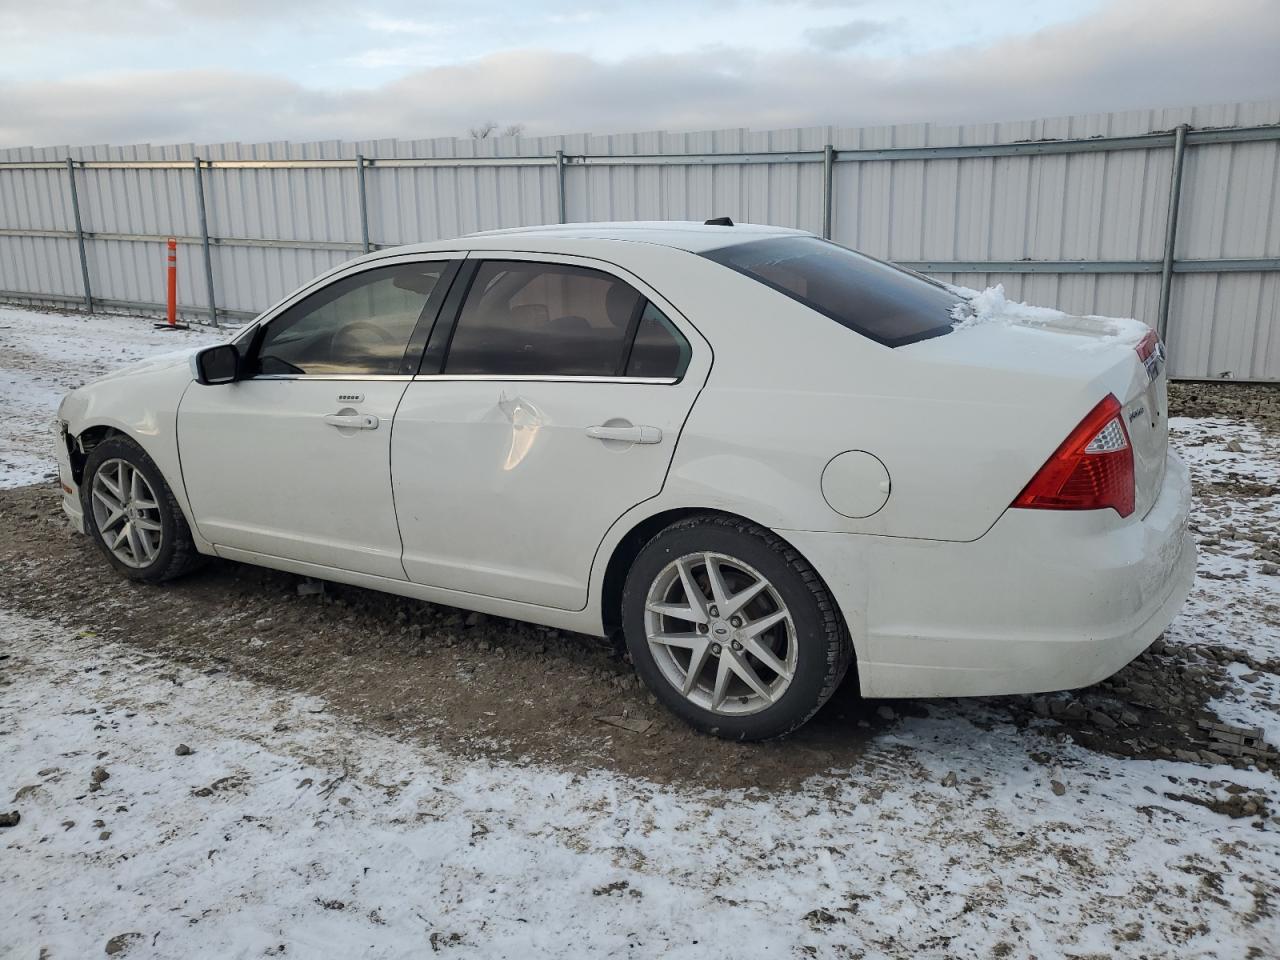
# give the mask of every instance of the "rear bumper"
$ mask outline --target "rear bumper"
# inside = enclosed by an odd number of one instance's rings
[[[1177,614],[1195,579],[1196,549],[1186,524],[1190,508],[1190,479],[1185,465],[1172,452],[1156,504],[1141,522],[1123,523],[1109,510],[1080,513],[1011,509],[978,541],[962,543],[779,530],[818,568],[837,598],[854,638],[862,693],[870,697],[932,697],[1044,692],[1088,686],[1117,672],[1159,636]]]

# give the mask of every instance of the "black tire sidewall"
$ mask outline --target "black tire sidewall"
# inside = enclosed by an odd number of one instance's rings
[[[802,571],[764,538],[711,521],[694,525],[678,524],[655,537],[639,553],[628,575],[623,595],[623,620],[626,643],[637,672],[648,687],[666,707],[699,730],[729,739],[759,740],[782,735],[804,723],[830,695],[833,671],[841,670],[839,645],[831,642],[832,621],[822,610],[812,584],[806,581]],[[647,593],[654,579],[667,564],[684,555],[705,552],[721,553],[745,562],[770,581],[792,614],[798,644],[796,673],[781,699],[763,711],[738,717],[712,713],[688,701],[670,682],[655,662],[646,638],[644,618]]]
[[[113,437],[99,444],[91,450],[86,462],[80,492],[86,531],[113,567],[130,579],[154,582],[164,579],[172,563],[179,538],[186,531],[179,531],[176,519],[176,505],[169,487],[157,466],[139,445],[125,437]],[[103,462],[114,459],[125,460],[142,473],[156,494],[162,530],[162,543],[155,559],[148,566],[139,568],[131,567],[118,559],[106,544],[97,526],[92,503],[92,482]]]

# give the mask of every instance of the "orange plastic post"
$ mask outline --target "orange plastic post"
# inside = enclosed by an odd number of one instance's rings
[[[176,238],[170,237],[167,242],[167,321],[170,326],[176,326],[177,300],[177,285],[176,268],[177,258],[176,254],[177,244]]]

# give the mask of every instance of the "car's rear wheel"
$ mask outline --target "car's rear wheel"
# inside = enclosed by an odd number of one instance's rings
[[[195,547],[188,524],[168,485],[152,460],[139,445],[127,437],[118,436],[107,439],[92,449],[86,462],[81,490],[86,527],[91,537],[114,567],[129,578],[149,582],[160,582],[182,575],[198,565],[200,557]]]
[[[642,549],[629,573],[623,596],[623,619],[627,645],[640,676],[659,700],[697,729],[730,739],[761,740],[785,734],[805,723],[835,691],[850,664],[851,650],[834,603],[817,573],[791,546],[764,528],[736,518],[708,515],[682,520],[666,528]]]

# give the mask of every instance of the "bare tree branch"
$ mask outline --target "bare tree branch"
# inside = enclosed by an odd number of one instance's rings
[[[525,125],[521,123],[508,124],[502,127],[495,121],[489,120],[477,126],[469,128],[469,135],[474,139],[485,139],[495,136],[520,136],[524,133]]]

